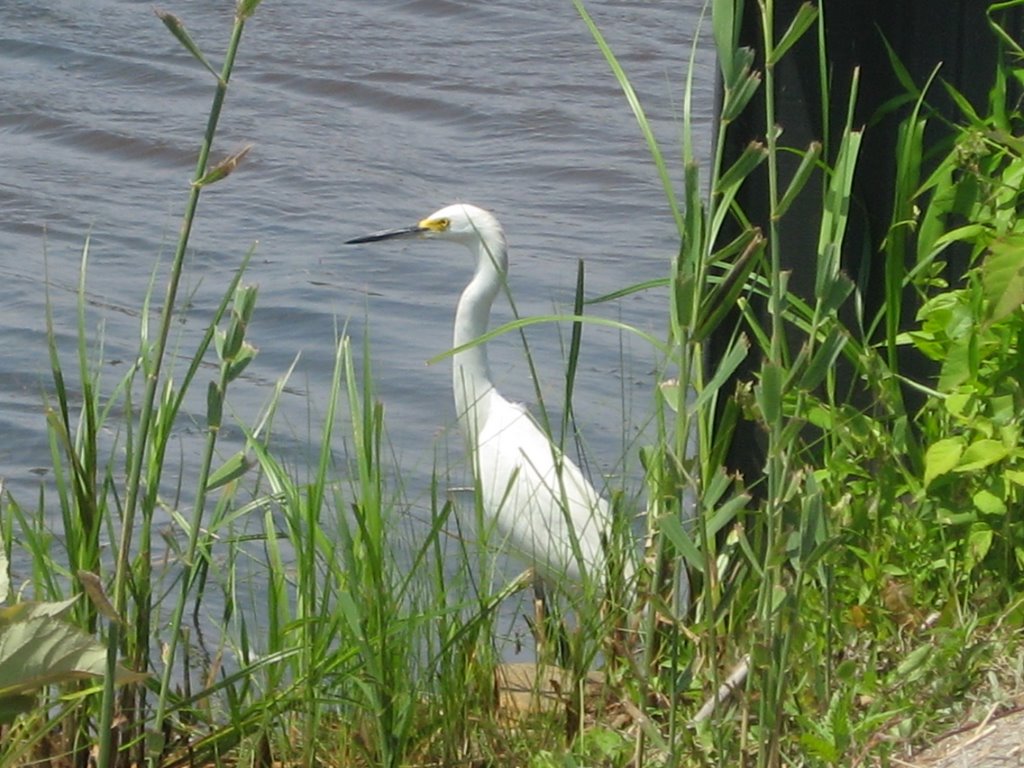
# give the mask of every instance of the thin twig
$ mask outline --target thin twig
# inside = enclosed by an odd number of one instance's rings
[[[742,657],[740,661],[733,669],[714,695],[706,701],[693,718],[691,724],[698,724],[708,719],[718,705],[731,696],[745,681],[749,671],[750,656],[749,654]]]

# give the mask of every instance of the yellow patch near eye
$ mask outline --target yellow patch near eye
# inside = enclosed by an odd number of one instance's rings
[[[450,226],[450,220],[446,218],[441,218],[437,219],[425,219],[419,222],[419,228],[426,229],[437,232],[442,232],[448,230]]]

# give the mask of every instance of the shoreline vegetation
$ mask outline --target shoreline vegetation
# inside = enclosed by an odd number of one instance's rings
[[[473,529],[479,504],[450,497],[445,466],[436,468],[427,528],[407,534],[401,477],[386,444],[386,412],[374,396],[371,348],[340,334],[330,393],[308,465],[294,467],[275,451],[274,399],[252,425],[230,420],[230,388],[258,352],[248,333],[259,291],[245,280],[246,252],[194,351],[168,363],[189,235],[207,185],[242,182],[246,148],[215,164],[210,160],[235,58],[261,0],[239,0],[223,66],[215,69],[176,16],[157,14],[212,78],[214,95],[173,261],[143,298],[137,360],[114,386],[100,378],[102,344],[84,324],[89,242],[82,251],[76,354],[61,355],[47,307],[52,379],[44,407],[53,460],[53,484],[35,505],[3,494],[0,534],[0,765],[100,766],[838,766],[891,764],[958,724],[1019,705],[1024,694],[1024,351],[1024,221],[1020,220],[1024,119],[1012,94],[1024,83],[1023,49],[998,23],[999,2],[988,10],[994,37],[1003,52],[984,111],[938,80],[915,84],[907,74],[896,157],[864,158],[864,127],[853,122],[858,76],[853,73],[844,126],[805,147],[789,146],[784,132],[771,130],[726,164],[726,128],[746,109],[764,109],[764,125],[777,125],[776,65],[799,44],[817,38],[824,99],[828,98],[823,18],[810,2],[780,26],[771,0],[759,2],[762,70],[740,39],[736,0],[708,3],[723,85],[714,156],[693,156],[690,78],[683,83],[683,178],[673,177],[625,72],[581,0],[572,0],[636,117],[678,228],[680,247],[663,280],[586,300],[580,289],[573,316],[540,319],[573,323],[562,412],[570,414],[572,383],[587,306],[666,288],[665,335],[651,341],[663,358],[649,397],[655,434],[639,451],[646,493],[642,510],[610,488],[616,524],[609,562],[634,562],[636,576],[554,597],[535,665],[505,665],[495,640],[499,605],[530,582],[499,579],[488,542],[445,533]],[[876,258],[885,277],[884,301],[872,310],[842,264],[856,168],[867,161],[892,167],[893,220]],[[813,296],[793,292],[782,223],[801,194],[818,200],[817,249],[801,258],[813,272]],[[161,494],[179,459],[170,447],[175,426],[187,417],[204,428],[205,444],[186,507]],[[740,423],[756,424],[764,462],[756,478],[729,473],[725,463]],[[759,227],[741,210],[739,191],[754,173],[766,174],[769,220]],[[176,528],[172,565],[154,562],[155,521],[169,512]],[[929,92],[941,87],[963,113],[951,124],[929,108]],[[223,606],[214,637],[196,638],[191,628],[212,602]],[[245,434],[245,447],[225,460],[217,441],[226,425]],[[186,392],[206,390],[204,414],[183,413]],[[906,356],[929,362],[935,372],[923,380],[903,369]],[[643,554],[637,554],[629,530],[638,517],[646,522]],[[12,549],[31,572],[7,579]],[[491,331],[494,337],[539,320],[528,317]]]

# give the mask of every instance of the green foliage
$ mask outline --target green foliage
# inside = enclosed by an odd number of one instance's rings
[[[106,648],[66,619],[75,598],[60,603],[19,602],[13,605],[0,607],[0,724],[12,722],[15,715],[26,712],[37,706],[34,692],[45,687],[90,678],[100,678],[106,673]],[[119,665],[116,672],[117,682],[140,681],[144,676],[131,673]]]
[[[777,125],[775,66],[819,20],[809,4],[789,19],[776,19],[773,3],[758,3],[764,71],[755,71],[755,52],[738,47],[740,4],[724,0],[710,6],[724,90],[707,197],[686,143],[680,253],[670,275],[669,350],[658,391],[662,434],[642,455],[648,483],[653,576],[651,598],[668,633],[692,632],[692,643],[671,642],[648,625],[645,665],[657,670],[649,684],[668,702],[667,734],[683,726],[676,714],[721,689],[723,671],[750,653],[744,698],[703,722],[692,744],[707,764],[847,764],[930,719],[920,701],[946,711],[985,667],[986,627],[1021,590],[1021,363],[1018,344],[1024,286],[1024,245],[1018,227],[1022,119],[1008,102],[1006,83],[1022,77],[1009,66],[997,71],[988,118],[978,117],[955,91],[967,125],[937,138],[927,130],[936,121],[923,90],[895,60],[892,65],[912,94],[893,105],[909,104],[893,158],[893,224],[883,246],[885,295],[877,314],[865,317],[856,285],[841,270],[864,129],[854,126],[855,73],[844,126],[805,148],[786,146]],[[813,293],[805,297],[790,290],[788,264],[810,262],[792,253],[779,224],[816,185],[821,194]],[[765,458],[763,475],[727,482],[721,468],[740,419],[756,422]],[[727,128],[744,110],[762,108],[766,134],[751,141],[728,166],[721,155]],[[768,221],[757,230],[737,200],[755,172],[766,178]],[[934,380],[905,365],[911,350],[936,362]],[[694,604],[681,599],[675,572],[684,567],[696,587]],[[716,359],[707,361],[703,345],[714,333]],[[961,276],[953,270],[964,252],[969,264]],[[832,83],[822,82],[825,115]],[[822,72],[833,78],[821,49]]]
[[[38,706],[36,692],[49,686],[93,678],[101,678],[106,672],[106,648],[89,635],[67,619],[76,598],[54,603],[21,601],[6,605],[10,589],[8,563],[3,539],[0,535],[0,726],[12,723],[16,716],[29,712]],[[115,671],[118,683],[141,680],[146,676],[132,673],[118,664]]]
[[[900,337],[938,365],[935,393],[920,415],[925,443],[922,502],[950,543],[949,566],[970,584],[1018,583],[1024,568],[1024,522],[1019,513],[1024,482],[1022,362],[1020,343],[1024,324],[1024,222],[1018,216],[1024,172],[1024,146],[1008,132],[1024,124],[1024,118],[1011,112],[1005,117],[981,119],[971,113],[921,192],[927,203],[921,218],[930,225],[922,234],[918,252],[923,264],[913,282],[923,300],[916,316],[917,327]],[[956,250],[966,254],[967,267],[960,281],[949,286],[943,256]],[[941,222],[965,222],[941,235]],[[993,104],[993,115],[1005,114]]]

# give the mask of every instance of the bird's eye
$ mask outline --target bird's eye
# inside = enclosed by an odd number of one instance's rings
[[[447,231],[450,226],[450,220],[446,218],[442,218],[435,221],[436,226],[439,231]]]

